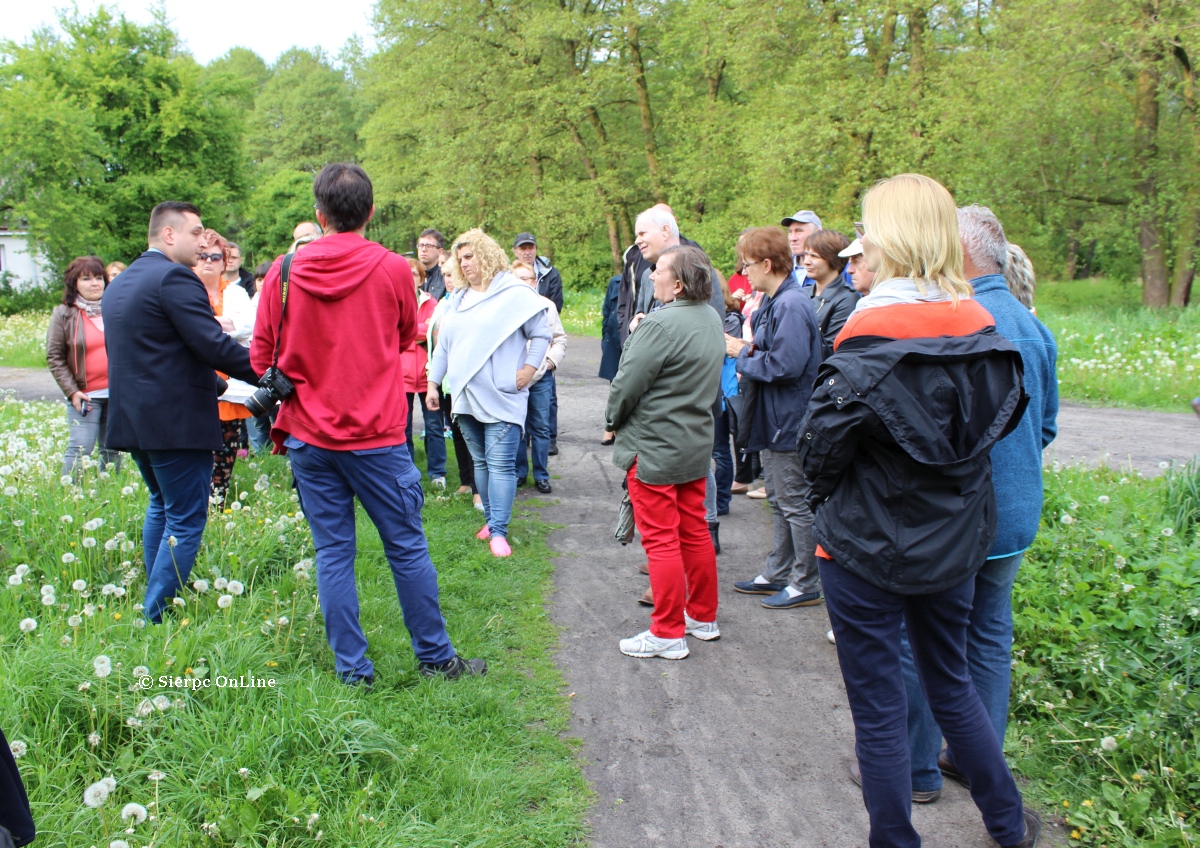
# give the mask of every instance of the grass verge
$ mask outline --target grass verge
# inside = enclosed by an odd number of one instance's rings
[[[1022,565],[1014,591],[1015,635],[1011,717],[1006,747],[1010,759],[1038,799],[1057,809],[1072,827],[1071,844],[1094,846],[1194,846],[1200,787],[1200,545],[1195,515],[1200,507],[1200,468],[1193,464],[1151,480],[1109,469],[1050,468],[1045,471],[1046,495],[1042,529]]]
[[[236,473],[237,504],[210,520],[192,582],[163,626],[143,626],[136,605],[145,586],[139,542],[145,495],[132,464],[107,477],[89,468],[79,489],[59,481],[57,473],[66,427],[60,404],[0,403],[0,484],[6,503],[0,545],[0,724],[22,755],[18,761],[45,845],[89,845],[124,839],[130,844],[214,845],[493,846],[578,844],[590,795],[569,740],[562,738],[569,715],[553,653],[556,637],[542,604],[552,574],[544,527],[524,509],[513,526],[514,557],[496,560],[473,536],[481,521],[469,498],[428,494],[424,517],[451,637],[460,654],[489,660],[487,678],[448,682],[419,679],[392,580],[373,526],[360,514],[358,580],[363,622],[378,675],[374,691],[347,688],[336,680],[316,600],[310,536],[292,498],[286,463],[281,457],[239,461]],[[117,785],[98,808],[84,804],[84,790],[107,776]],[[153,818],[138,825],[119,817],[125,804],[143,804]],[[275,684],[236,688],[218,684],[251,679]]]

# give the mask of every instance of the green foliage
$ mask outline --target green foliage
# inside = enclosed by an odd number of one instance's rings
[[[61,301],[62,292],[60,288],[48,286],[19,287],[14,285],[12,275],[7,272],[0,274],[0,316],[11,316],[23,312],[48,310]]]
[[[1176,533],[1187,535],[1192,532],[1200,522],[1200,459],[1194,458],[1182,467],[1174,466],[1168,470],[1165,476],[1164,507],[1164,514],[1171,521]]]
[[[239,235],[241,245],[247,257],[246,267],[250,268],[261,262],[269,261],[286,252],[292,241],[292,231],[300,221],[313,220],[313,175],[291,170],[282,170],[264,178],[255,188],[247,205],[247,222]]]
[[[294,48],[282,54],[255,100],[247,141],[247,149],[253,161],[268,175],[284,170],[305,172],[312,176],[330,161],[354,161],[357,157],[356,125],[351,86],[344,73],[333,68],[321,52]]]
[[[488,677],[450,682],[422,680],[398,611],[395,586],[375,530],[360,512],[357,570],[363,620],[378,678],[372,692],[337,681],[317,602],[309,530],[297,510],[286,461],[275,456],[237,462],[234,504],[210,518],[193,578],[162,626],[143,626],[136,605],[145,588],[139,532],[147,495],[131,462],[107,479],[93,466],[85,470],[79,489],[59,483],[57,472],[67,432],[61,404],[9,402],[0,402],[1,483],[7,516],[0,534],[0,721],[9,739],[25,747],[19,762],[42,840],[53,845],[106,844],[132,824],[130,843],[221,846],[334,844],[386,848],[402,845],[577,845],[589,796],[571,745],[560,737],[569,719],[560,675],[552,660],[555,634],[543,607],[551,570],[544,527],[520,508],[512,528],[513,558],[499,561],[474,539],[479,520],[469,498],[429,493],[423,515],[451,637],[458,652],[490,661]],[[108,775],[117,782],[108,801],[94,809],[82,804],[84,789]],[[123,804],[145,805],[154,818],[136,825],[118,818]],[[92,661],[101,654],[111,659],[111,675],[98,677]],[[276,685],[230,688],[226,683],[252,679]],[[27,633],[18,624],[26,617],[37,624]]]
[[[1193,528],[1186,533],[1175,531],[1173,518],[1161,509],[1168,479],[1147,480],[1109,470],[1060,469],[1057,465],[1045,473],[1046,495],[1041,532],[1025,559],[1014,590],[1015,646],[1012,689],[1013,707],[1006,747],[1018,772],[1037,781],[1030,788],[1065,814],[1079,844],[1098,846],[1186,846],[1194,844],[1188,835],[1196,820],[1200,783],[1200,689],[1195,658],[1200,647],[1200,539]]]
[[[213,224],[225,217],[245,190],[240,133],[219,80],[206,80],[193,59],[176,51],[177,38],[162,20],[143,28],[101,7],[91,18],[71,12],[60,19],[67,37],[61,41],[44,31],[22,46],[5,42],[0,73],[0,183],[0,203],[11,208],[14,217],[28,222],[29,232],[58,272],[75,256],[94,252],[109,260],[131,261],[144,250],[149,209],[165,199],[186,199],[198,204]]]

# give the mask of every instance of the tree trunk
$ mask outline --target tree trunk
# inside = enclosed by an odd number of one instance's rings
[[[1075,279],[1077,274],[1080,243],[1077,237],[1073,231],[1068,238],[1066,261],[1064,271],[1064,279],[1069,281]]]
[[[1168,306],[1169,298],[1166,255],[1159,228],[1157,182],[1158,81],[1153,55],[1144,55],[1135,79],[1135,113],[1134,154],[1140,176],[1135,188],[1140,200],[1139,244],[1142,252],[1143,306],[1161,308]]]
[[[534,196],[536,200],[543,200],[543,189],[542,185],[543,179],[543,173],[541,164],[541,160],[537,153],[531,153],[529,157],[529,162],[531,174],[534,186]]]
[[[909,70],[913,89],[919,89],[922,84],[926,61],[925,35],[928,17],[926,8],[922,5],[913,5],[908,14],[908,36]]]
[[[616,218],[600,180],[598,172],[576,124],[572,122],[567,122],[567,126],[580,152],[581,158],[589,178],[593,182],[597,197],[605,218],[612,256],[614,273],[620,273],[623,266],[622,257],[622,248],[618,234]]]
[[[889,72],[894,49],[898,15],[895,6],[890,3],[885,11],[878,49],[874,57],[874,62],[876,73],[880,78],[886,78]]]
[[[654,123],[639,36],[639,26],[635,23],[628,23],[625,29],[627,42],[634,75],[634,80],[646,158],[652,191],[655,201],[665,203],[668,199],[662,183],[654,132]],[[629,10],[629,14],[635,14],[634,10]]]
[[[1200,187],[1193,183],[1186,196],[1181,211],[1178,230],[1176,234],[1176,250],[1173,277],[1170,294],[1170,306],[1179,308],[1186,307],[1190,299],[1190,290],[1195,274],[1196,250],[1197,240],[1200,236]]]
[[[623,204],[619,207],[618,218],[618,224],[620,233],[621,243],[626,247],[631,246],[634,242],[634,225],[632,221],[627,207]]]

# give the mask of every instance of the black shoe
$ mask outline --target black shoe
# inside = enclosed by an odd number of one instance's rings
[[[912,801],[916,803],[927,804],[935,802],[940,798],[941,790],[924,791],[912,790]],[[850,765],[849,775],[853,783],[860,787],[862,786],[861,772],[856,758]]]
[[[553,491],[549,480],[537,480],[535,483],[536,490],[540,493],[545,494],[549,494]]]
[[[556,440],[552,440],[549,447],[548,454],[550,456],[555,456],[559,454],[559,451],[557,445]]]
[[[719,554],[721,550],[719,538],[719,522],[709,522],[708,527],[716,555]]]
[[[367,675],[365,676],[358,676],[347,678],[343,678],[343,682],[348,685],[361,687],[368,691],[372,690],[375,680],[374,675]]]
[[[1042,819],[1039,813],[1025,805],[1024,809],[1025,835],[1022,841],[1013,846],[1007,846],[1004,848],[1036,848],[1042,827]]]
[[[482,659],[463,660],[460,656],[456,655],[450,659],[440,664],[421,662],[418,669],[420,675],[427,678],[439,677],[452,680],[464,676],[486,676],[487,668],[486,662]]]
[[[943,750],[939,755],[937,761],[938,768],[944,776],[956,782],[969,789],[970,787],[969,781],[965,775],[959,771],[949,759],[947,751]]]
[[[517,478],[517,487],[521,488],[525,487],[529,485],[529,477]]]

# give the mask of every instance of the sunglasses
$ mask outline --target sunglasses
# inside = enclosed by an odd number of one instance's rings
[[[865,225],[861,222],[854,222],[854,230],[857,236],[860,240],[865,237]]]
[[[210,254],[206,253],[200,253],[199,256],[200,261],[216,262],[225,260],[223,253],[214,253]]]

